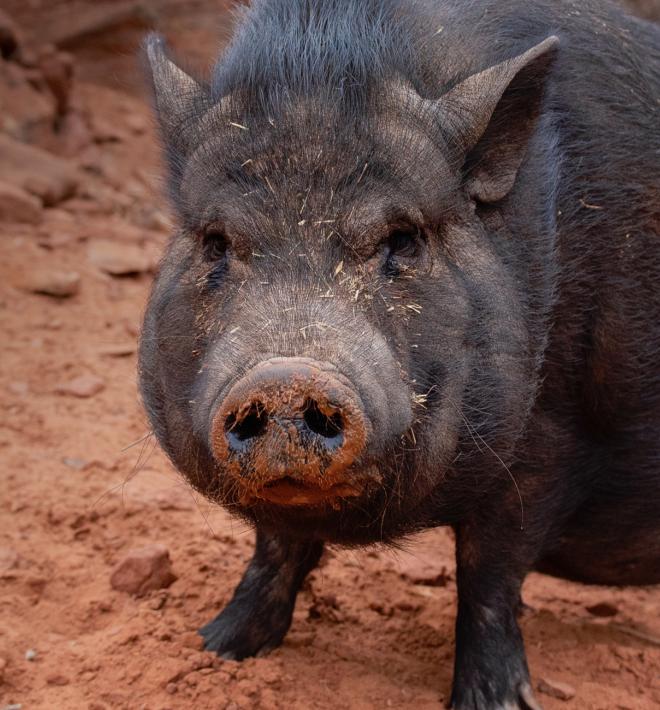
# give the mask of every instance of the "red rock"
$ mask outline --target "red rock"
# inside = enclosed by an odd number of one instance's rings
[[[437,559],[437,555],[428,554],[423,550],[415,550],[414,554],[403,552],[397,560],[397,565],[400,575],[414,584],[430,586],[446,586],[447,582],[449,578],[446,566]]]
[[[122,142],[128,139],[128,134],[112,117],[102,114],[94,114],[92,118],[92,131],[94,141],[99,144]]]
[[[43,209],[40,201],[19,187],[5,182],[0,182],[0,221],[17,222],[22,223],[37,224],[41,222],[43,215]]]
[[[0,71],[0,129],[19,140],[29,142],[41,139],[51,134],[55,119],[55,101],[44,86],[44,91],[38,91],[30,80],[30,74],[33,70],[25,70],[12,63],[2,62],[2,71]],[[0,153],[3,157],[3,162],[5,158],[4,149],[0,149]],[[40,78],[38,71],[35,78]]]
[[[92,37],[97,38],[105,33],[113,33],[120,40],[123,33],[117,31],[121,27],[124,31],[131,26],[142,32],[154,24],[154,16],[142,2],[131,0],[112,0],[112,2],[81,3],[77,8],[74,15],[66,5],[60,12],[51,13],[48,26],[43,28],[43,33],[49,41],[59,46],[74,46]]]
[[[56,386],[56,393],[83,398],[91,397],[103,390],[105,386],[104,381],[100,378],[93,375],[82,375]]]
[[[52,226],[48,231],[44,230],[44,233],[39,243],[42,246],[49,249],[55,249],[72,244],[75,240],[75,238],[72,234],[64,232],[52,231]]]
[[[576,694],[576,690],[568,684],[546,678],[539,679],[537,687],[540,692],[552,697],[565,701],[572,699]]]
[[[0,162],[0,180],[20,187],[28,192],[38,196],[46,206],[52,206],[66,199],[75,193],[78,183],[78,175],[68,162],[38,148],[20,143],[5,136],[0,136],[0,154],[2,158]]]
[[[70,107],[70,100],[73,82],[73,59],[70,54],[56,51],[54,47],[49,49],[42,53],[39,59],[39,68],[43,78],[55,101],[57,115],[61,117],[67,113]]]
[[[152,269],[153,265],[150,258],[142,248],[136,245],[116,242],[108,240],[95,240],[90,245],[88,252],[89,260],[101,270],[115,276],[122,276],[146,272]]]
[[[63,157],[76,159],[82,168],[80,157],[92,144],[92,139],[91,130],[89,126],[89,120],[83,112],[72,108],[60,119],[57,137],[57,153]]]
[[[77,272],[71,271],[61,271],[45,269],[35,269],[25,276],[24,288],[32,292],[62,298],[69,297],[78,293],[80,289],[80,276]]]
[[[153,590],[169,587],[177,578],[172,570],[169,552],[164,545],[155,544],[144,547],[133,549],[120,561],[111,574],[110,583],[114,589],[137,595],[141,595]]]
[[[145,205],[142,212],[137,218],[136,223],[149,230],[157,232],[170,233],[173,228],[173,221],[165,212],[147,205]]]

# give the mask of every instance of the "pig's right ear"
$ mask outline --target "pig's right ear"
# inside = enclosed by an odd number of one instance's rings
[[[485,203],[492,203],[503,199],[511,190],[527,151],[527,147],[540,116],[546,80],[558,50],[559,42],[557,36],[550,36],[524,53],[468,77],[439,99],[435,108],[439,112],[455,159],[463,165],[467,193],[473,198]]]
[[[166,44],[162,36],[152,32],[146,39],[143,46],[144,63],[151,81],[155,109],[163,138],[169,148],[178,148],[185,153],[195,124],[210,106],[210,95],[206,88],[175,64],[168,55]]]

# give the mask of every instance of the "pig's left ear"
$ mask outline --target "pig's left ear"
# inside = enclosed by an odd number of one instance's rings
[[[558,37],[552,36],[522,54],[470,76],[437,100],[437,107],[455,157],[463,166],[466,190],[469,196],[481,202],[492,203],[503,199],[511,190],[525,155],[528,143],[540,114],[545,81],[559,44]]]
[[[166,144],[171,147],[177,146],[185,150],[189,135],[195,123],[208,108],[210,103],[209,91],[174,63],[169,57],[164,39],[156,33],[151,33],[143,44],[143,56],[152,85],[155,108],[163,138]]]

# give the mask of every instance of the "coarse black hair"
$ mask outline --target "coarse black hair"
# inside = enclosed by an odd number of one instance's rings
[[[415,51],[415,36],[425,2],[384,0],[255,0],[248,6],[240,9],[235,37],[215,68],[212,84],[212,93],[216,99],[240,91],[252,104],[255,100],[264,105],[270,105],[285,96],[309,97],[321,92],[326,96],[331,92],[340,100],[360,100],[373,84],[401,75],[412,81],[419,59]]]

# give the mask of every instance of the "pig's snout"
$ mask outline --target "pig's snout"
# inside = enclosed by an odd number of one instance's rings
[[[272,358],[256,366],[234,385],[214,413],[211,429],[211,446],[214,456],[235,479],[243,500],[261,499],[282,505],[316,505],[335,498],[359,495],[364,487],[364,478],[351,473],[351,467],[364,451],[371,427],[359,396],[348,380],[330,366],[304,358]]]

